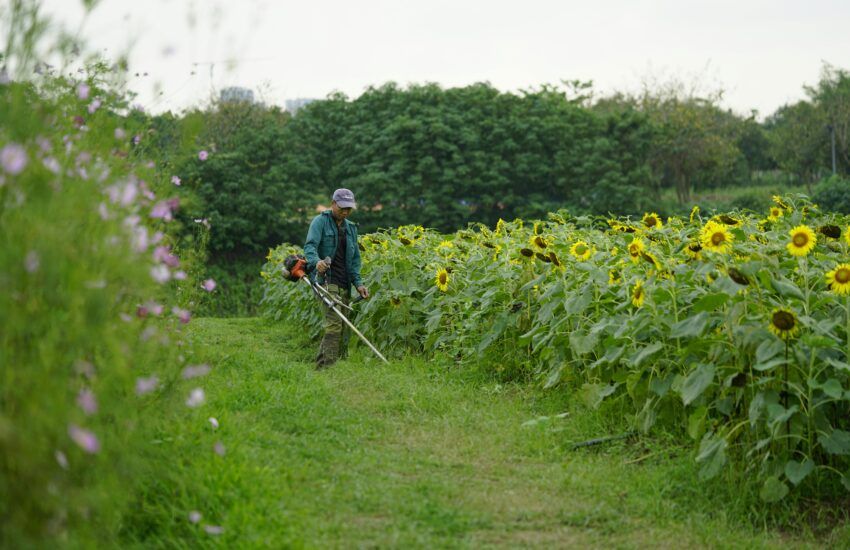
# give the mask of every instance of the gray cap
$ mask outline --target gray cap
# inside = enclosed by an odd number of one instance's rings
[[[355,208],[355,200],[353,192],[348,189],[342,188],[336,190],[333,194],[332,200],[336,202],[339,207],[344,208]]]

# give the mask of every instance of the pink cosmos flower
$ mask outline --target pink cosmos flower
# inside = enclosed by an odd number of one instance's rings
[[[87,109],[89,114],[94,114],[102,104],[102,101],[99,99],[94,99],[89,105]]]
[[[134,145],[139,145],[139,144],[141,140],[141,136],[139,135],[135,135],[132,141]]]
[[[167,222],[173,220],[171,208],[168,201],[161,201],[153,205],[155,206],[151,209],[150,216],[151,218],[162,219]]]
[[[46,168],[55,174],[59,174],[61,170],[59,163],[54,157],[46,157],[42,162]]]
[[[126,131],[119,127],[114,130],[114,135],[115,139],[119,140],[123,140],[126,136]]]
[[[36,272],[40,266],[40,258],[39,254],[35,251],[29,251],[25,258],[24,266],[27,272],[32,273]]]
[[[68,469],[69,465],[66,455],[61,451],[57,450],[54,455],[56,460],[60,467],[66,470]]]
[[[182,324],[186,324],[190,322],[191,316],[190,312],[188,310],[182,309],[176,306],[172,309],[172,313],[177,316]]]
[[[100,444],[95,434],[88,430],[83,429],[75,425],[71,424],[68,428],[68,433],[72,440],[86,452],[92,454],[99,452],[100,448]]]
[[[144,329],[140,335],[140,339],[144,342],[148,341],[156,335],[157,331],[156,327],[152,326],[148,326],[148,327]]]
[[[90,91],[90,87],[85,83],[80,83],[77,87],[77,95],[80,100],[86,100],[89,96]]]
[[[210,366],[207,364],[201,364],[199,365],[192,365],[185,367],[182,373],[183,379],[190,379],[202,376],[204,376],[210,372]]]
[[[119,316],[124,322],[128,323],[133,321],[133,318],[128,314],[124,312],[123,312],[119,314]]]
[[[94,393],[89,388],[83,388],[79,393],[76,400],[77,404],[83,411],[87,415],[91,415],[97,412],[98,407]]]
[[[90,362],[85,360],[77,360],[74,365],[75,372],[90,379],[95,375],[95,369],[94,365]]]
[[[212,292],[216,287],[217,286],[215,281],[211,278],[206,280],[202,283],[202,288],[203,288],[208,292]]]
[[[184,280],[187,278],[187,274],[183,271],[181,270],[177,270],[179,271],[174,272],[173,276],[175,280]]]
[[[148,236],[148,232],[146,227],[138,227],[133,230],[133,247],[137,252],[141,253],[147,250],[149,243]]]
[[[46,154],[50,152],[52,148],[50,141],[46,138],[42,136],[36,137],[36,142],[42,152]]]
[[[208,534],[217,536],[218,535],[222,534],[224,530],[224,528],[220,526],[210,525],[205,525],[204,527],[204,531]]]
[[[176,175],[175,175],[171,177],[171,182],[176,186],[180,186],[181,184],[181,179]]]
[[[200,512],[196,511],[191,511],[188,516],[189,521],[192,523],[199,523],[202,518],[202,516]]]
[[[213,429],[218,429],[219,425],[219,423],[216,418],[212,417],[211,416],[208,420],[210,423]]]
[[[201,150],[198,154],[198,156],[199,160],[204,161],[206,161],[208,158],[208,152],[205,150]]]
[[[150,301],[145,304],[145,306],[152,315],[157,316],[161,315],[164,310],[164,306],[152,301]]]
[[[151,276],[154,280],[160,284],[163,284],[170,280],[171,276],[171,273],[167,266],[163,265],[158,265],[151,268],[150,272]]]
[[[194,388],[190,393],[185,403],[189,408],[195,408],[201,406],[205,401],[205,394],[203,388]]]
[[[214,448],[214,452],[220,456],[224,456],[226,452],[226,451],[225,447],[221,441],[217,441],[214,445],[213,450]]]
[[[14,143],[9,143],[0,150],[0,163],[5,171],[12,175],[16,175],[23,171],[29,161],[25,150],[21,145]]]
[[[146,378],[144,377],[140,377],[136,379],[135,390],[137,395],[141,396],[155,390],[158,386],[159,382],[157,376],[151,376]]]

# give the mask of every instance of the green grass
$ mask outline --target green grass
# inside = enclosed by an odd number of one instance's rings
[[[570,444],[620,429],[601,414],[581,409],[562,391],[543,392],[528,385],[501,384],[489,377],[441,362],[409,358],[385,366],[356,349],[350,358],[323,372],[311,369],[315,344],[295,328],[254,319],[200,319],[192,323],[191,345],[214,369],[203,381],[208,403],[166,426],[160,444],[171,446],[174,466],[169,479],[151,480],[123,534],[126,544],[150,547],[554,547],[807,547],[830,542],[841,545],[837,538],[819,539],[798,529],[785,533],[754,527],[746,518],[746,503],[729,482],[699,483],[691,456],[671,440],[629,440],[571,452]],[[222,535],[206,535],[201,526],[206,523],[225,527]],[[204,514],[200,524],[191,524],[186,517],[192,509]],[[227,447],[224,457],[212,452],[217,440]],[[206,418],[216,416],[221,428],[213,431]]]

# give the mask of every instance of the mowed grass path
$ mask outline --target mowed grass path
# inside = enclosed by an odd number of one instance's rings
[[[698,483],[688,454],[622,442],[579,451],[569,451],[570,443],[605,433],[603,424],[591,417],[580,417],[569,408],[566,392],[536,390],[526,385],[502,385],[482,375],[413,358],[382,365],[359,350],[329,370],[317,372],[311,367],[315,344],[294,327],[255,319],[198,319],[191,324],[192,347],[214,368],[204,381],[208,402],[186,418],[187,427],[165,442],[175,446],[175,479],[162,482],[162,493],[150,492],[131,540],[149,546],[296,547],[321,548],[354,547],[531,547],[550,548],[737,547],[744,548],[804,546],[813,538],[750,529],[726,515],[721,495]],[[204,520],[195,526],[185,520],[187,510],[200,510]],[[203,532],[203,524],[222,525],[225,531],[217,536]],[[226,445],[224,457],[211,451],[216,440]],[[147,521],[160,526],[147,534],[139,527]],[[206,417],[216,416],[221,428],[212,431]]]

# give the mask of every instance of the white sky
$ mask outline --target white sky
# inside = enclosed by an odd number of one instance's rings
[[[573,79],[593,80],[598,94],[619,90],[636,91],[645,78],[699,80],[708,88],[724,87],[726,105],[743,114],[757,108],[763,118],[785,103],[804,97],[803,84],[816,84],[823,61],[850,69],[850,0],[533,0],[513,1],[491,0],[246,0],[103,0],[81,27],[89,46],[114,57],[131,45],[131,71],[130,88],[139,93],[138,102],[154,112],[180,109],[205,101],[214,89],[236,85],[259,90],[265,102],[283,105],[283,100],[301,97],[322,98],[336,89],[356,98],[369,84],[437,82],[446,87],[488,81],[501,90],[512,91]],[[80,0],[44,0],[44,12],[73,30],[79,27],[83,12]]]

